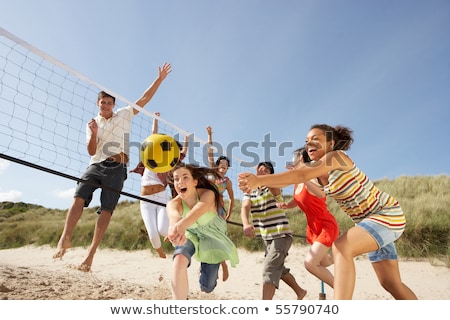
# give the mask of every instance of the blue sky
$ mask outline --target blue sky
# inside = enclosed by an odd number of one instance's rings
[[[276,171],[281,171],[295,148],[302,145],[309,127],[315,123],[342,124],[353,129],[355,141],[349,152],[354,161],[373,180],[409,176],[449,174],[450,154],[447,141],[450,111],[450,0],[359,1],[286,0],[281,1],[253,0],[238,1],[184,0],[162,1],[114,0],[41,1],[1,0],[0,26],[94,81],[134,102],[156,76],[157,66],[167,61],[174,69],[146,109],[161,112],[162,118],[206,140],[205,126],[209,124],[213,127],[214,139],[225,146],[232,143],[261,142],[268,133],[277,146],[286,141],[294,146],[281,155],[275,146],[266,157],[262,147],[258,150],[262,161],[269,158],[277,163]],[[0,160],[0,200],[23,201],[55,208],[69,208],[74,182]]]

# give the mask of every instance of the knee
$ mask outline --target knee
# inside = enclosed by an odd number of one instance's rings
[[[187,269],[189,264],[189,260],[183,255],[181,254],[177,254],[173,259],[173,268],[174,270],[178,270]]]
[[[80,197],[76,196],[73,198],[72,207],[72,208],[79,209],[83,210],[84,207],[86,202],[85,199],[84,199]]]
[[[384,289],[392,294],[392,293],[396,292],[401,285],[402,285],[401,282],[395,281],[386,277],[379,277],[379,279],[378,279],[380,284]]]
[[[305,258],[304,263],[305,268],[309,271],[311,272],[317,265],[316,261],[314,260],[312,256],[308,254]]]
[[[207,293],[211,293],[215,288],[217,284],[217,280],[215,279],[208,279],[208,281],[201,281],[206,279],[201,279],[199,282],[201,291]]]
[[[335,260],[340,258],[343,257],[347,257],[351,256],[351,254],[347,247],[341,243],[337,241],[335,241],[332,246],[332,255]]]

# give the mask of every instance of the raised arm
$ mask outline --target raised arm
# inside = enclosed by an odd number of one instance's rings
[[[153,118],[152,130],[152,134],[157,134],[158,132],[158,118],[156,118],[160,116],[160,112],[156,112],[154,113],[156,117]]]
[[[161,67],[159,67],[159,72],[158,76],[151,85],[147,88],[143,94],[135,103],[137,105],[143,108],[152,98],[158,89],[160,85],[171,71],[171,65],[167,63],[163,63],[165,64]],[[140,113],[138,109],[133,109],[134,114]]]
[[[188,151],[189,137],[188,135],[185,135],[184,139],[184,143],[182,149],[181,148],[180,153],[184,155],[185,157]]]
[[[210,145],[208,148],[208,161],[211,168],[215,167],[212,144],[213,144],[212,135],[212,130],[211,126],[208,125],[206,128],[208,135],[208,144]]]

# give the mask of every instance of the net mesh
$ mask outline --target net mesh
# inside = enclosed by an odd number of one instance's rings
[[[154,114],[148,110],[140,108],[133,103],[99,84],[91,80],[43,52],[6,31],[0,28],[0,155],[7,160],[15,159],[24,161],[20,164],[30,163],[40,168],[51,168],[52,173],[60,173],[64,177],[81,177],[90,160],[86,147],[86,123],[97,115],[99,109],[95,104],[99,92],[103,90],[116,97],[116,110],[129,104],[142,111],[132,119],[130,138],[130,155],[129,169],[133,169],[139,161],[139,145],[151,132]],[[159,117],[158,132],[170,135],[182,143],[188,137],[189,145],[186,162],[208,167],[207,156],[207,145],[205,141]],[[123,192],[138,197],[140,190],[140,175],[131,173],[125,183]],[[236,185],[240,159],[232,158],[232,164],[227,175],[233,182],[235,198],[239,197],[240,192]]]

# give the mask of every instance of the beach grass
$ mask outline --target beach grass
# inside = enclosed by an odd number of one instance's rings
[[[403,235],[396,243],[397,249],[400,256],[408,258],[421,258],[438,259],[450,267],[450,197],[448,191],[450,187],[450,177],[446,175],[437,176],[402,176],[391,180],[385,179],[374,182],[379,188],[395,197],[399,202],[407,216],[407,226]],[[37,204],[29,204],[21,202],[0,202],[0,249],[16,248],[28,245],[45,245],[56,246],[62,231],[67,210],[52,209],[43,207]],[[140,214],[139,201],[122,201],[118,205],[100,247],[124,250],[139,250],[146,249],[153,250]],[[228,235],[237,246],[252,251],[264,250],[260,239],[250,239],[243,237],[240,216],[240,199],[236,199],[235,204],[228,228]],[[88,247],[91,241],[95,223],[97,218],[97,207],[86,208],[72,236],[72,247]],[[306,225],[306,218],[299,208],[286,210],[294,235],[294,243],[306,243],[304,238]],[[352,222],[342,211],[332,199],[328,199],[328,207],[337,219],[341,233],[353,226]],[[167,252],[173,251],[173,247],[168,241],[162,245]],[[285,201],[289,201],[291,196],[286,194]]]

